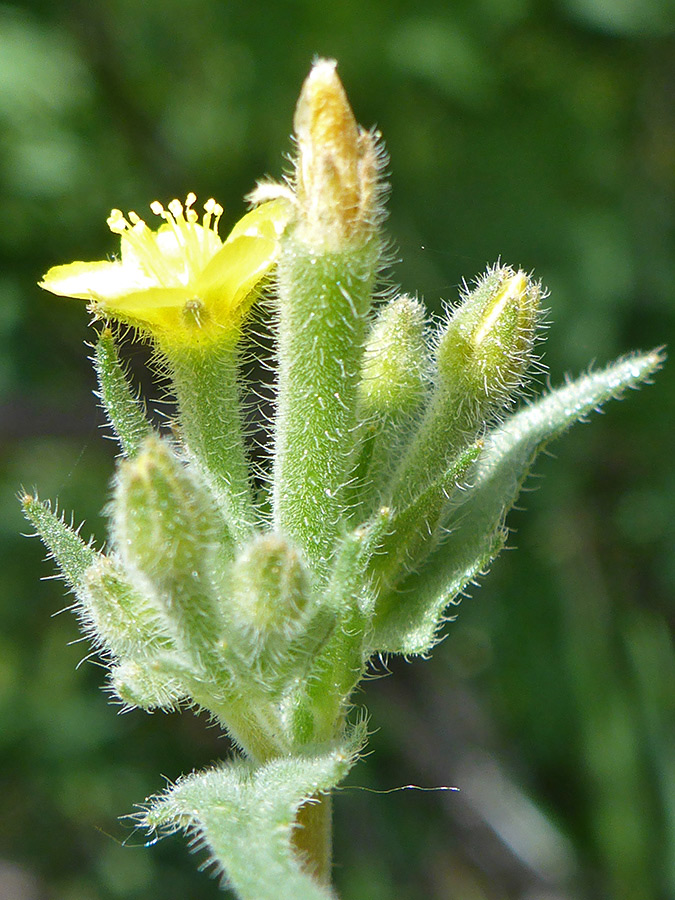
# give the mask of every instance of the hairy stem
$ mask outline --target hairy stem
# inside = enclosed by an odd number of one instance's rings
[[[331,880],[332,856],[332,799],[330,794],[322,794],[312,798],[299,809],[293,833],[293,847],[302,862],[303,868],[321,884],[329,885]]]
[[[255,520],[237,379],[238,367],[237,336],[233,336],[216,346],[199,346],[161,347],[162,354],[168,363],[178,402],[182,436],[186,446],[210,487],[227,523],[232,538],[237,542],[242,542],[250,536]]]

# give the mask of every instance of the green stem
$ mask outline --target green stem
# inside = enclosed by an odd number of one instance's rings
[[[303,805],[298,812],[293,832],[293,847],[301,861],[304,869],[321,884],[329,885],[331,881],[332,857],[332,798],[330,794],[322,794],[311,798],[310,802]]]
[[[217,503],[223,514],[232,537],[237,542],[243,542],[250,536],[255,522],[255,516],[245,444],[239,389],[237,384],[238,364],[237,336],[233,336],[216,345],[196,346],[161,346],[160,351],[167,363],[178,401],[181,432],[186,446],[212,491]]]

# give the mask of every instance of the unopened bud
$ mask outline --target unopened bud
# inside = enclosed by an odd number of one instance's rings
[[[365,346],[362,379],[359,388],[359,399],[362,415],[394,417],[411,413],[418,407],[424,395],[428,363],[427,349],[424,335],[425,323],[425,311],[420,303],[406,295],[402,295],[381,309]]]
[[[232,624],[260,640],[263,645],[268,637],[285,633],[297,621],[306,605],[309,589],[308,575],[297,550],[289,545],[280,535],[266,534],[255,538],[236,559],[231,576],[231,599],[229,605]]]
[[[159,612],[148,600],[147,596],[134,587],[110,558],[101,557],[86,571],[78,592],[84,624],[96,642],[101,644],[118,659],[129,658],[146,659],[162,650],[172,649],[172,645]]]
[[[154,437],[147,440],[136,457],[122,464],[113,504],[113,527],[116,543],[127,571],[156,602],[181,647],[198,654],[211,647],[218,638],[220,621],[214,594],[212,574],[217,548],[216,540],[218,519],[209,495],[177,457],[166,442]]]
[[[186,696],[185,690],[178,681],[169,674],[157,659],[143,664],[133,661],[126,661],[114,667],[111,672],[111,681],[114,692],[128,706],[140,707],[149,711],[156,709],[175,710]]]
[[[363,129],[357,124],[333,60],[319,60],[313,67],[302,88],[294,119],[294,128],[299,151],[296,167],[296,191],[299,204],[301,237],[311,244],[337,249],[350,242],[361,242],[368,239],[378,218],[377,195],[378,153],[374,134]]]
[[[441,475],[450,461],[470,445],[485,427],[487,422],[514,398],[524,383],[526,372],[532,361],[542,288],[521,271],[515,272],[509,267],[493,267],[478,283],[475,289],[463,298],[440,337],[437,352],[437,380],[434,393],[418,433],[393,478],[393,501],[395,506],[403,507]]]

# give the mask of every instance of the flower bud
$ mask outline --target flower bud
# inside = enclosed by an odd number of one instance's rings
[[[363,416],[397,417],[413,412],[423,400],[428,365],[427,350],[424,336],[425,314],[422,304],[404,294],[381,309],[365,346],[362,380],[359,387],[359,404]]]
[[[526,372],[532,360],[542,289],[521,271],[515,272],[509,267],[493,267],[478,283],[474,290],[463,297],[439,339],[436,358],[437,378],[435,390],[419,429],[392,480],[392,503],[398,507],[404,506],[442,473],[448,463],[472,443],[493,416],[511,401],[523,384]]]
[[[147,659],[160,651],[172,648],[171,640],[165,629],[161,616],[145,595],[134,588],[112,559],[101,556],[85,573],[78,592],[82,618],[95,643],[103,645],[118,659],[130,658]]]
[[[309,591],[308,576],[298,551],[277,534],[265,534],[255,538],[236,559],[231,575],[231,595],[228,607],[233,625],[264,642],[268,636],[291,630],[305,608]]]
[[[177,680],[171,676],[157,659],[143,664],[128,660],[113,668],[111,672],[112,687],[116,695],[129,706],[139,707],[147,710],[162,709],[169,711],[176,709],[186,696],[185,690]]]
[[[361,242],[368,239],[378,218],[377,195],[378,153],[374,134],[358,126],[343,87],[336,73],[336,63],[332,60],[319,60],[313,67],[302,88],[294,119],[294,128],[299,151],[296,167],[296,191],[299,204],[301,237],[309,243],[336,249],[349,242]]]
[[[126,569],[144,593],[152,596],[176,638],[179,646],[197,656],[213,647],[221,630],[220,616],[214,597],[213,573],[217,549],[217,533],[218,519],[209,495],[174,454],[167,442],[150,437],[137,457],[122,464],[113,502],[113,527],[115,540]]]

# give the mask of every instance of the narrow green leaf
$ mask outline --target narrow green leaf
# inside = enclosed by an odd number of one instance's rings
[[[152,428],[146,417],[145,405],[138,395],[132,389],[123,366],[120,361],[112,332],[109,328],[105,328],[100,334],[95,348],[94,363],[99,385],[99,396],[108,415],[113,429],[119,440],[124,455],[131,457],[137,453],[144,439],[152,433]]]
[[[91,544],[83,541],[77,529],[67,525],[63,517],[52,510],[51,505],[31,495],[25,494],[21,499],[24,515],[34,527],[56,562],[67,583],[74,588],[78,585],[87,569],[100,556]]]
[[[604,370],[590,373],[553,391],[509,418],[487,437],[485,447],[471,480],[473,486],[462,495],[458,494],[444,524],[449,537],[427,560],[424,566],[404,580],[396,594],[382,602],[382,613],[376,621],[373,652],[394,652],[406,654],[423,654],[433,646],[447,606],[464,590],[468,583],[489,565],[504,544],[504,517],[514,504],[535,457],[547,443],[608,400],[645,381],[662,365],[664,358],[660,351],[644,354],[635,354],[612,364]]]

